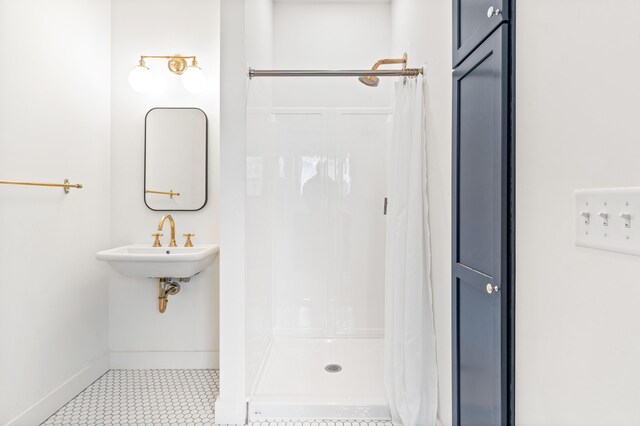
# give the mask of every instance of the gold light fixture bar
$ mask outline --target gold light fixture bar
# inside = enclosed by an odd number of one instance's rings
[[[196,58],[196,56],[192,55],[185,56],[179,55],[141,55],[140,58],[139,65],[145,67],[145,59],[168,59],[167,65],[169,70],[174,74],[181,75],[187,68],[187,59],[191,59],[191,65],[197,68],[198,64]]]
[[[0,180],[0,184],[11,185],[39,186],[48,187],[63,187],[65,194],[69,194],[69,188],[75,188],[79,189],[83,188],[83,184],[73,184],[69,183],[69,179],[65,179],[63,184],[55,183],[35,182],[25,181]]]
[[[145,193],[159,194],[162,195],[169,195],[172,200],[174,196],[180,196],[180,193],[178,192],[174,192],[171,190],[167,192],[167,191],[146,190],[145,190]]]

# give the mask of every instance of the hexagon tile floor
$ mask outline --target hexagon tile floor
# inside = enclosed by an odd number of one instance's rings
[[[219,370],[110,370],[44,422],[41,426],[59,425],[72,426],[109,425],[214,426],[214,403],[219,391]],[[266,421],[252,422],[249,426],[392,426],[392,422],[329,420],[304,421],[292,419],[279,419]]]

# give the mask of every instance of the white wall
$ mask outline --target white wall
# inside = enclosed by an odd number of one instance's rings
[[[390,4],[378,2],[329,2],[317,1],[289,2],[285,1],[274,3],[274,67],[278,69],[370,69],[379,58],[402,55],[402,51],[393,53],[390,48],[391,33],[390,28]],[[353,84],[356,78],[278,78],[273,80],[273,106],[294,107],[389,107],[392,102],[392,79],[383,79],[377,88],[367,87],[362,84]],[[254,40],[248,40],[248,45],[252,44]]]
[[[640,388],[639,287],[640,261],[638,257],[577,247],[573,243],[573,190],[581,188],[640,186],[640,145],[637,140],[640,84],[632,75],[639,59],[633,54],[638,48],[640,4],[634,0],[616,1],[613,14],[602,14],[602,3],[591,0],[570,1],[526,0],[517,3],[517,220],[516,419],[518,425],[636,425],[640,418],[639,392]]]
[[[272,229],[264,225],[262,219],[270,216],[270,199],[273,195],[271,183],[263,176],[270,171],[265,167],[263,156],[268,153],[271,145],[271,134],[270,113],[272,102],[272,79],[254,79],[250,82],[247,98],[247,120],[246,173],[247,189],[245,226],[246,230],[246,257],[252,259],[245,268],[246,280],[246,385],[249,393],[253,387],[272,335],[272,277],[271,254],[273,248],[271,242]],[[258,69],[271,69],[273,62],[273,0],[252,0],[245,11],[246,61],[252,67]],[[251,140],[258,142],[250,144]]]
[[[220,20],[220,73],[222,83],[220,97],[220,157],[225,159],[220,163],[220,221],[221,225],[220,242],[222,248],[220,256],[220,299],[225,301],[220,306],[220,328],[225,331],[220,336],[220,346],[223,350],[220,355],[220,395],[216,402],[216,422],[220,424],[245,424],[246,412],[245,341],[246,336],[245,319],[245,201],[246,179],[246,95],[247,59],[245,48],[245,2],[248,6],[254,1],[220,0],[220,14],[225,18]]]
[[[394,51],[404,51],[408,53],[410,67],[418,67],[426,63],[427,105],[427,143],[429,216],[432,250],[432,282],[434,298],[434,310],[437,345],[437,359],[439,371],[439,416],[445,426],[452,423],[451,355],[451,287],[450,283],[451,241],[451,105],[451,31],[452,13],[450,0],[392,0],[392,35]]]
[[[66,177],[85,186],[66,195],[58,188],[4,186],[0,187],[0,294],[0,424],[35,425],[42,421],[108,369],[108,315],[107,266],[95,260],[95,252],[109,244],[110,76],[109,72],[110,26],[110,6],[107,0],[86,1],[70,0],[52,2],[44,0],[19,1],[1,0],[0,5],[0,56],[8,61],[0,70],[0,179],[31,180],[61,182]]]
[[[144,116],[149,109],[160,106],[184,106],[201,108],[208,115],[209,131],[209,193],[207,205],[201,211],[172,213],[175,219],[179,244],[184,242],[183,233],[195,232],[194,243],[215,243],[219,241],[218,219],[219,209],[218,191],[219,65],[219,2],[214,0],[112,0],[112,154],[111,158],[112,176],[112,246],[134,243],[152,243],[151,233],[155,232],[162,213],[149,210],[143,200]],[[219,326],[218,267],[218,262],[183,286],[180,294],[171,297],[165,314],[158,313],[156,282],[150,279],[130,279],[111,272],[109,276],[109,340],[113,367],[217,367]],[[196,56],[208,80],[208,89],[200,94],[191,94],[185,91],[177,76],[170,73],[164,60],[148,60],[147,65],[165,85],[164,91],[148,94],[138,94],[131,89],[126,77],[141,55],[187,54]],[[168,243],[168,224],[165,224],[163,242]]]

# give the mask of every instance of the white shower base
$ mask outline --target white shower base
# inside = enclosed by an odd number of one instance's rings
[[[386,420],[390,418],[383,382],[383,338],[334,338],[330,339],[310,338],[277,338],[273,342],[268,352],[253,393],[249,400],[249,420],[284,418],[307,419],[320,419],[325,418]],[[339,364],[343,371],[336,373],[326,372],[324,367],[329,364]]]

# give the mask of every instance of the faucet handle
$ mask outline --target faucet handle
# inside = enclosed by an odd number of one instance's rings
[[[161,247],[161,243],[159,237],[163,236],[163,234],[161,233],[152,233],[154,234],[150,234],[155,237],[155,240],[153,244],[153,247]]]
[[[182,235],[186,237],[186,241],[184,247],[193,247],[193,244],[191,240],[191,237],[196,235],[193,233],[187,233]]]

